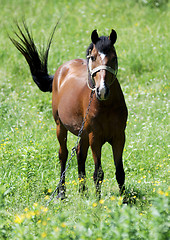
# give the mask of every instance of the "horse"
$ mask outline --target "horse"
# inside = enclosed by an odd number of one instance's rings
[[[115,173],[117,182],[119,187],[120,194],[123,194],[125,190],[125,175],[122,158],[125,141],[125,131],[128,114],[127,108],[121,87],[117,78],[118,62],[116,51],[114,45],[117,39],[117,35],[116,31],[112,29],[109,36],[99,36],[96,29],[91,34],[91,42],[86,52],[86,59],[75,59],[64,63],[57,69],[54,75],[49,75],[47,66],[49,50],[57,23],[50,36],[46,48],[43,52],[38,52],[32,35],[24,21],[22,27],[17,22],[17,30],[20,32],[14,31],[16,38],[9,37],[12,42],[15,46],[23,55],[28,63],[33,80],[42,92],[52,92],[52,111],[54,119],[56,123],[56,132],[59,144],[59,157],[61,169],[60,178],[61,183],[58,189],[58,197],[62,199],[66,198],[65,177],[65,171],[68,154],[67,143],[67,135],[68,131],[77,136],[78,135],[89,104],[89,100],[92,92],[94,93],[89,110],[76,151],[78,167],[79,187],[79,191],[83,193],[86,189],[86,177],[85,164],[89,147],[91,148],[95,168],[93,176],[97,196],[101,197],[101,187],[104,177],[104,173],[102,169],[101,156],[101,151],[102,147],[106,142],[111,145],[113,154],[116,171]]]

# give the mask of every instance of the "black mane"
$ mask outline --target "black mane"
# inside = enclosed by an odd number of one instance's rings
[[[113,46],[111,41],[110,41],[108,37],[104,36],[101,36],[95,45],[96,49],[100,52],[107,55],[111,48]],[[89,50],[92,50],[93,48],[93,43],[91,43],[87,49],[86,54],[86,58],[89,54]]]

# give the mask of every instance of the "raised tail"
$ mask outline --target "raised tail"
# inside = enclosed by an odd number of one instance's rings
[[[33,39],[33,38],[28,29],[27,25],[23,21],[23,31],[22,28],[17,24],[19,23],[16,24],[19,31],[19,35],[15,30],[14,33],[17,37],[19,41],[17,41],[9,36],[10,39],[16,48],[22,53],[26,60],[29,65],[33,80],[37,85],[41,91],[46,92],[52,92],[52,86],[53,78],[54,76],[48,74],[47,64],[48,60],[48,55],[53,36],[55,31],[58,24],[58,21],[54,28],[49,38],[46,48],[43,48],[39,53]]]

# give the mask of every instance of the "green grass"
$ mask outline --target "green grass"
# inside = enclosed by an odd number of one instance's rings
[[[157,1],[127,0],[112,1],[106,0],[91,1],[65,0],[60,1],[12,0],[1,0],[0,26],[1,30],[0,39],[0,125],[0,218],[0,239],[90,239],[94,240],[113,239],[135,239],[157,240],[168,239],[169,217],[169,189],[168,185],[169,177],[169,155],[168,151],[169,137],[169,120],[168,116],[169,108],[169,86],[170,66],[169,53],[170,25],[169,2],[162,0]],[[53,74],[58,67],[64,62],[79,57],[84,58],[86,49],[90,42],[90,35],[93,29],[98,29],[99,34],[109,35],[112,28],[116,29],[118,36],[116,46],[119,62],[119,69],[118,78],[122,87],[129,111],[124,154],[124,166],[126,174],[126,196],[129,201],[128,205],[122,204],[122,200],[119,196],[117,183],[115,177],[115,169],[110,146],[106,144],[102,150],[102,163],[105,174],[105,179],[102,186],[102,197],[100,202],[97,201],[92,177],[94,166],[91,152],[89,151],[86,166],[89,198],[82,197],[78,191],[77,163],[76,158],[73,159],[66,175],[67,199],[63,201],[54,201],[45,209],[45,205],[58,182],[60,169],[58,155],[58,144],[55,131],[56,126],[52,117],[51,100],[51,94],[41,92],[33,82],[26,62],[7,37],[7,32],[12,33],[14,19],[21,21],[24,16],[34,35],[35,41],[39,47],[46,41],[57,20],[61,17],[60,23],[55,34],[49,57],[49,72]],[[77,138],[69,134],[68,145],[70,152]]]

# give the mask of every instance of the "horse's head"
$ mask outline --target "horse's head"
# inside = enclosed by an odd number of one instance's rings
[[[91,89],[95,90],[96,94],[96,97],[100,100],[104,100],[108,99],[110,92],[110,86],[114,81],[116,79],[116,75],[118,70],[118,65],[116,52],[114,46],[115,41],[116,43],[117,36],[116,31],[112,30],[109,37],[104,36],[100,37],[99,38],[98,34],[96,30],[94,30],[91,35],[91,38],[92,42],[87,50],[87,57],[89,74],[88,79],[88,84]]]

